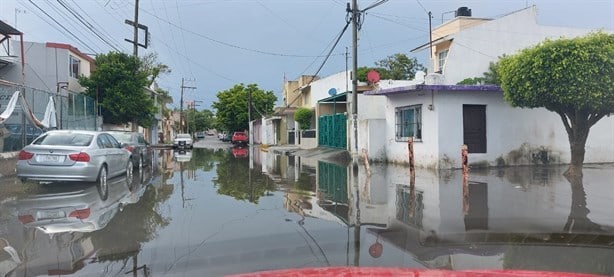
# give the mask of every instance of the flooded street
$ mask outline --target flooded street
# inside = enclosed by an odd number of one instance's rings
[[[614,165],[586,165],[583,179],[567,180],[562,174],[566,167],[521,167],[471,171],[468,181],[464,182],[461,171],[435,171],[418,169],[412,182],[407,167],[388,165],[371,165],[370,169],[310,158],[279,155],[256,148],[232,148],[210,137],[212,148],[197,148],[184,153],[160,149],[151,165],[131,178],[113,178],[107,199],[102,200],[96,186],[89,184],[23,184],[13,177],[0,180],[0,247],[0,275],[19,276],[49,275],[110,276],[131,274],[135,276],[211,276],[275,269],[334,266],[375,266],[464,270],[469,269],[519,269],[614,274],[614,182]]]

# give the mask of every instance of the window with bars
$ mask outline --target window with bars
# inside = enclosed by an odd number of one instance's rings
[[[412,106],[399,107],[395,109],[396,121],[396,141],[407,141],[410,136],[417,140],[422,140],[422,128],[421,105],[414,105]]]
[[[79,77],[80,69],[80,60],[77,58],[73,56],[70,56],[70,64],[69,71],[70,77],[77,78]]]

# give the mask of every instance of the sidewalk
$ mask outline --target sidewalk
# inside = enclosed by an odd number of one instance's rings
[[[278,145],[276,146],[269,146],[268,151],[275,154],[293,156],[298,156],[304,158],[308,158],[318,160],[322,160],[329,161],[342,164],[346,164],[352,161],[351,156],[347,150],[334,148],[321,147],[310,149],[302,149],[295,145]]]

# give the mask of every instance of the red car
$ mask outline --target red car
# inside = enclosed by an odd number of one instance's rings
[[[241,144],[248,144],[249,140],[247,134],[244,132],[234,132],[231,140],[232,144],[236,144],[234,145]]]

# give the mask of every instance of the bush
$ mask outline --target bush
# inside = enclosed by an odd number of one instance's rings
[[[300,129],[304,130],[309,129],[310,129],[311,125],[311,121],[313,114],[311,110],[307,108],[301,107],[302,108],[298,108],[294,115],[294,119],[298,122]]]

